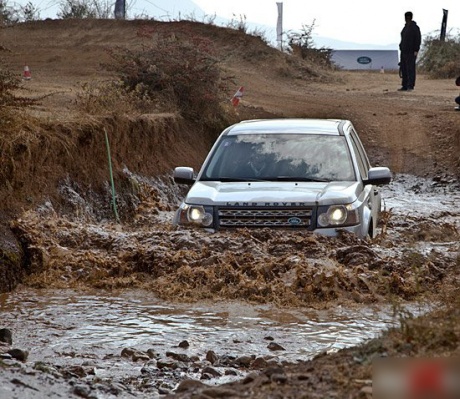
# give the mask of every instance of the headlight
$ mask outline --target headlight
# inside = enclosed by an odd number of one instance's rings
[[[334,205],[327,207],[319,207],[317,222],[318,220],[318,226],[323,227],[332,227],[339,226],[354,225],[359,224],[359,216],[358,209],[353,206],[353,204],[349,204],[345,205]]]
[[[204,227],[208,227],[212,225],[213,221],[212,208],[207,210],[204,206],[183,204],[179,210],[179,219],[178,217],[179,224],[184,224],[191,223],[200,225]]]

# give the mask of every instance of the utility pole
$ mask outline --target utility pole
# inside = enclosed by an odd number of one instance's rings
[[[115,0],[115,6],[114,13],[115,19],[125,19],[126,15],[126,5],[125,0]]]
[[[442,21],[440,37],[440,41],[445,41],[447,27],[447,23],[448,11],[449,10],[443,9],[443,17]]]
[[[283,20],[283,3],[281,2],[277,2],[278,13],[277,26],[277,40],[279,44],[281,52],[283,49],[283,28],[282,24]]]

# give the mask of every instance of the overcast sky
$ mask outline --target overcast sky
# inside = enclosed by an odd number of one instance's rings
[[[460,27],[460,0],[348,0],[276,0],[192,0],[207,13],[212,13],[229,18],[233,15],[244,14],[248,21],[260,23],[265,25],[276,24],[277,14],[277,2],[283,2],[283,30],[300,29],[303,23],[309,25],[315,20],[314,34],[346,41],[384,45],[399,43],[400,32],[404,24],[404,12],[413,11],[414,19],[419,25],[423,34],[433,33],[440,30],[444,8],[448,10],[448,23],[446,27],[454,29],[452,33],[457,34]]]
[[[157,18],[167,15],[170,19],[193,14],[200,22],[204,16],[215,16],[237,21],[243,16],[252,29],[260,25],[261,30],[276,39],[276,25],[278,13],[277,2],[283,3],[283,32],[300,31],[303,25],[309,26],[315,21],[313,36],[316,45],[334,47],[326,43],[317,41],[316,37],[324,37],[349,42],[387,46],[396,49],[400,38],[400,32],[404,24],[404,13],[411,10],[414,14],[414,19],[419,25],[423,35],[434,34],[439,35],[444,8],[448,10],[448,32],[457,36],[460,31],[460,0],[291,0],[126,0],[128,8],[128,18],[145,15]],[[59,5],[67,0],[15,0],[18,3],[25,4],[30,1],[39,8],[41,18],[55,17]],[[103,3],[112,3],[116,0],[97,0]]]

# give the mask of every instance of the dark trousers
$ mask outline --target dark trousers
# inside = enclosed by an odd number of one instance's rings
[[[407,89],[412,89],[415,87],[416,73],[416,57],[413,51],[409,53],[401,53],[401,58],[400,62],[402,83],[402,88]]]

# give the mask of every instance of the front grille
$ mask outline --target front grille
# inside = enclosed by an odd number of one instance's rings
[[[309,228],[311,224],[313,209],[304,207],[300,208],[280,208],[258,207],[245,208],[239,207],[226,207],[218,209],[219,226],[222,228],[241,227],[272,227]]]

